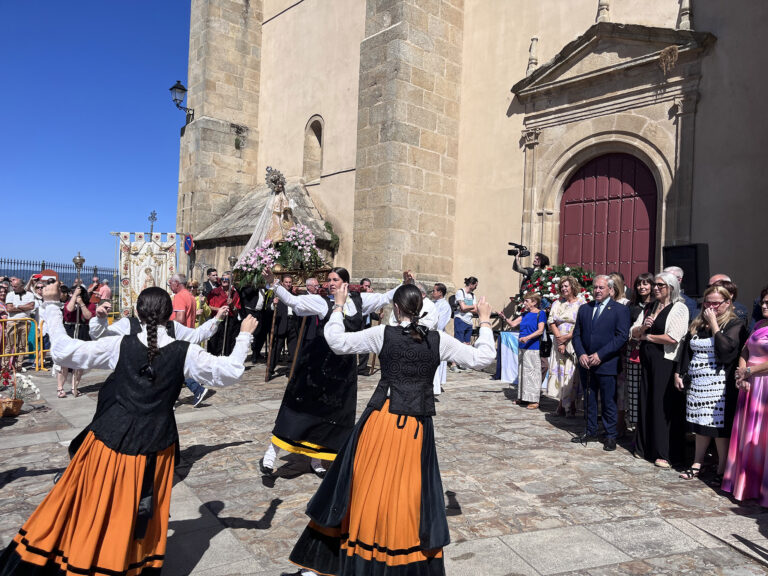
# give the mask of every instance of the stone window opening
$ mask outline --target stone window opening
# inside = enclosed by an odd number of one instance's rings
[[[304,147],[303,178],[306,183],[319,182],[322,174],[323,146],[323,138],[324,122],[321,116],[315,115],[310,118],[305,129]]]

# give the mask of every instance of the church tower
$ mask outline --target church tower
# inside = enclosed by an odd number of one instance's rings
[[[257,167],[259,95],[260,91],[262,0],[192,0],[191,12],[188,79],[188,107],[194,110],[194,117],[181,131],[177,231],[196,235],[227,213],[229,209],[260,181]],[[214,266],[224,269],[226,262],[209,262]],[[182,257],[179,268],[186,271],[187,263]]]

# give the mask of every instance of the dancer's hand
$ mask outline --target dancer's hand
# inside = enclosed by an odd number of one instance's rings
[[[346,301],[348,295],[349,289],[349,283],[342,283],[337,289],[335,293],[334,298],[335,305],[341,306],[343,307]]]
[[[44,286],[42,295],[44,301],[51,302],[60,302],[61,298],[60,285],[60,281],[55,282]]]
[[[259,323],[256,318],[249,314],[242,321],[240,327],[240,333],[246,333],[253,334],[257,328]]]
[[[107,318],[111,310],[111,303],[105,302],[101,304],[96,308],[96,316],[99,318]]]
[[[485,296],[481,296],[479,300],[476,305],[478,317],[480,322],[490,322],[491,309],[491,305],[487,301]]]
[[[265,281],[267,286],[272,286],[275,278],[274,274],[271,268],[265,268],[262,273],[262,277],[263,277]]]
[[[414,282],[414,278],[412,273],[411,270],[407,270],[403,272],[403,283],[406,284],[413,284]]]
[[[229,307],[225,305],[219,308],[217,313],[216,315],[216,319],[222,321],[229,312]]]

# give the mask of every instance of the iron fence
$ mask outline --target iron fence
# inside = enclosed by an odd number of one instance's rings
[[[70,287],[78,275],[74,263],[67,263],[51,262],[43,260],[24,260],[8,258],[0,258],[0,276],[17,276],[26,282],[33,274],[37,274],[46,269],[50,269],[56,271],[62,283]],[[94,265],[92,266],[84,265],[81,271],[81,277],[88,286],[93,275],[97,275],[102,279],[108,279],[114,292],[117,286],[118,276],[117,269],[110,267]]]

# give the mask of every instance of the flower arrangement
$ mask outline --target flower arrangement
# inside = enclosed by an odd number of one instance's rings
[[[306,225],[297,224],[286,232],[283,241],[275,243],[266,238],[261,244],[241,257],[235,265],[234,270],[237,284],[241,288],[247,285],[264,286],[263,272],[266,269],[273,269],[277,265],[286,271],[293,271],[302,270],[309,271],[317,269],[323,266],[323,262],[317,250],[315,243],[315,236]]]
[[[29,376],[25,374],[26,370],[22,368],[20,372],[12,372],[5,368],[0,374],[0,396],[8,399],[28,401],[37,400],[40,398],[40,391]]]
[[[280,263],[284,266],[290,269],[309,269],[318,266],[321,262],[315,244],[316,237],[306,225],[297,224],[287,231],[284,237],[285,241],[279,244],[280,253],[282,258]]]
[[[577,279],[581,286],[579,298],[587,302],[593,300],[591,289],[595,274],[581,267],[575,266],[557,265],[535,270],[530,279],[523,284],[519,295],[511,298],[518,315],[522,310],[523,295],[530,292],[539,293],[543,300],[547,300],[546,304],[542,303],[542,306],[547,308],[551,302],[558,298],[558,285],[562,276],[572,276]]]

